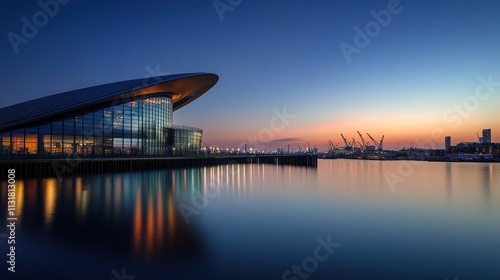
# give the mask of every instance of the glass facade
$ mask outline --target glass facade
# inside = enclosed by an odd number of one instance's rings
[[[175,126],[168,129],[169,141],[170,145],[169,149],[172,153],[173,156],[180,155],[190,155],[195,154],[199,151],[201,147],[202,131],[201,129],[183,126]]]
[[[65,115],[63,117],[49,120],[36,125],[13,130],[0,132],[0,141],[2,145],[1,158],[21,158],[104,157],[149,156],[187,155],[197,154],[201,146],[202,130],[194,128],[173,126],[172,99],[166,95],[159,97],[151,97],[97,109],[80,111]]]

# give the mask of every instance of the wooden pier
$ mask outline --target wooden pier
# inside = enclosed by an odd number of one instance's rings
[[[170,169],[233,164],[265,164],[288,165],[310,167],[317,168],[317,155],[229,155],[227,156],[206,156],[184,157],[166,157],[144,158],[77,158],[55,159],[16,159],[0,160],[0,169],[7,175],[7,169],[16,169],[16,177],[57,177],[88,174],[95,174],[117,172],[140,171],[159,169]]]

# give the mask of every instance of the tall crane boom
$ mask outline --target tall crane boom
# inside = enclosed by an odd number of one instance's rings
[[[476,133],[478,139],[478,143],[480,143],[480,145],[483,141],[482,136],[481,138],[477,132]]]
[[[346,146],[344,147],[348,148],[346,147],[351,147],[346,139],[343,135],[342,133],[341,136],[342,137],[344,142]]]
[[[363,137],[359,131],[357,131],[357,132],[360,137],[362,142],[363,148],[366,148],[367,145]]]
[[[378,149],[380,146],[379,142],[374,139],[369,133],[366,133],[373,142],[377,147]]]
[[[356,145],[356,141],[353,137],[352,140],[352,147],[356,148],[357,146]]]
[[[328,141],[329,151],[332,152],[336,149],[336,145],[335,147],[333,143],[330,139]]]
[[[386,135],[383,135],[380,141],[379,148],[378,147],[379,151],[381,151],[383,150],[383,146],[384,136]]]

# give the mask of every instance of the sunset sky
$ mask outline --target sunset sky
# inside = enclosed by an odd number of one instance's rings
[[[369,133],[378,140],[385,134],[385,148],[393,149],[412,146],[444,148],[444,135],[452,135],[452,145],[462,141],[477,141],[476,132],[480,134],[483,128],[491,128],[493,141],[500,142],[500,19],[500,1],[427,1],[423,0],[387,1],[317,1],[313,0],[261,1],[237,0],[171,1],[85,1],[41,0],[42,4],[52,2],[52,12],[29,39],[23,35],[24,16],[30,23],[43,21],[43,7],[35,1],[4,0],[0,6],[0,29],[3,36],[0,42],[0,66],[2,107],[53,94],[95,85],[156,75],[192,72],[207,72],[219,75],[219,83],[201,98],[174,114],[174,123],[203,128],[204,144],[230,148],[254,141],[268,149],[309,144],[324,151],[328,139],[343,146],[340,132],[349,139],[360,140],[356,132]],[[355,52],[346,58],[341,48],[342,43],[350,45]],[[23,38],[23,43],[12,43],[13,34]],[[290,116],[284,120],[275,113],[284,111]],[[357,27],[365,34],[360,37]],[[382,22],[377,24],[376,14]]]

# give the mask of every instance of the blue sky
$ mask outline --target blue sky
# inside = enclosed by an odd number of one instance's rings
[[[427,137],[437,128],[453,136],[454,141],[475,141],[475,133],[487,127],[493,128],[493,140],[500,141],[500,112],[500,87],[461,118],[460,127],[444,120],[443,114],[456,104],[462,104],[468,96],[473,96],[481,75],[500,82],[500,38],[498,34],[500,22],[498,1],[402,1],[396,6],[402,11],[392,15],[389,23],[370,39],[370,43],[352,56],[349,64],[338,45],[344,42],[354,46],[355,27],[362,29],[375,18],[369,13],[388,9],[389,1],[308,1],[298,0],[276,1],[219,1],[226,4],[239,3],[224,13],[222,21],[214,6],[214,1],[149,1],[145,4],[138,1],[69,1],[65,4],[58,4],[59,9],[26,44],[20,44],[16,53],[8,37],[11,32],[22,36],[23,16],[33,23],[33,16],[43,8],[35,1],[20,1],[4,0],[0,10],[1,32],[4,36],[0,43],[2,107],[39,97],[75,89],[111,82],[145,77],[153,73],[211,72],[220,75],[220,82],[203,97],[174,114],[174,123],[204,128],[204,143],[211,145],[235,146],[259,135],[275,115],[272,109],[285,110],[294,116],[283,130],[273,132],[271,139],[261,141],[263,146],[275,147],[281,138],[293,144],[311,142],[322,148],[328,139],[339,143],[341,133],[350,137],[356,136],[356,129],[378,138],[385,133],[387,146],[406,145]]]

